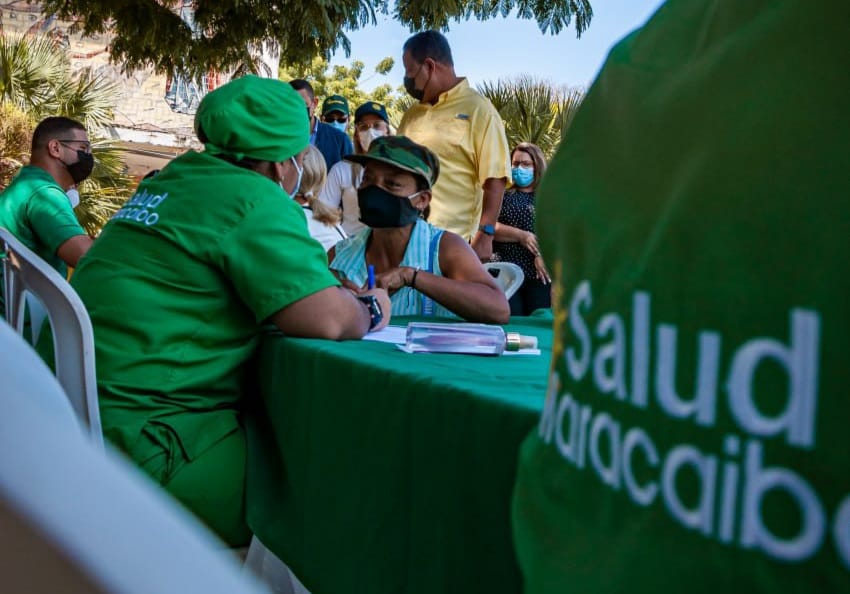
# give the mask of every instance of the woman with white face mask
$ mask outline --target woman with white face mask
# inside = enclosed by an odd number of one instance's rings
[[[333,208],[341,210],[342,216],[342,227],[349,236],[366,227],[360,220],[360,214],[357,199],[357,189],[362,181],[363,169],[361,165],[344,160],[335,164],[328,173],[327,181],[319,197],[323,203]],[[372,141],[376,138],[391,134],[385,105],[370,101],[359,106],[355,112],[353,142],[356,154],[366,153]]]
[[[510,299],[511,315],[529,315],[536,309],[551,307],[551,280],[540,250],[535,231],[535,193],[546,167],[545,157],[539,147],[531,143],[519,143],[511,153],[512,185],[505,192],[495,231],[493,248],[494,260],[509,262],[520,265],[526,277],[520,288]]]
[[[303,174],[300,186],[293,196],[294,200],[300,204],[304,210],[310,235],[320,243],[327,252],[332,247],[339,241],[346,238],[346,234],[339,224],[340,220],[340,215],[339,211],[326,205],[317,198],[325,184],[327,171],[324,157],[316,147],[309,145],[305,151],[303,157]]]

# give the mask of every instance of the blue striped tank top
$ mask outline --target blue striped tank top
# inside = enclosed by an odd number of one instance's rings
[[[431,272],[436,275],[441,275],[439,263],[439,243],[444,231],[420,219],[414,224],[409,242],[400,266],[407,266]],[[336,271],[340,277],[348,280],[359,286],[365,285],[367,281],[367,273],[365,251],[371,229],[365,228],[336,244],[334,260],[330,263],[330,269]],[[409,287],[403,287],[391,296],[391,312],[392,316],[407,315],[450,317],[457,317],[456,315],[416,290]]]

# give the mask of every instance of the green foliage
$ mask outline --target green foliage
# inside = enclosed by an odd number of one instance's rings
[[[457,0],[397,0],[394,16],[413,30],[423,30],[431,28],[446,29],[451,21],[468,20],[472,18],[484,20],[498,16],[505,17],[515,8],[520,18],[536,20],[541,32],[557,34],[571,23],[573,16],[576,20],[575,26],[578,37],[586,30],[590,23],[593,13],[589,0],[473,0],[469,1]]]
[[[110,140],[94,140],[92,149],[95,159],[95,167],[90,177],[82,183],[78,189],[80,193],[80,203],[75,210],[79,222],[89,234],[96,235],[116,211],[122,207],[134,190],[136,183],[125,171],[126,167],[123,158],[124,151],[116,147]]]
[[[547,158],[551,158],[567,131],[574,115],[580,104],[583,97],[583,90],[554,86],[547,82],[536,80],[530,77],[520,77],[511,79],[482,84],[478,90],[491,101],[500,114],[505,125],[509,146],[513,147],[522,142],[530,142],[540,146]]]
[[[176,12],[183,0],[44,0],[43,5],[46,13],[77,22],[77,28],[87,35],[110,33],[115,35],[110,49],[113,60],[128,70],[152,66],[162,74],[178,70],[196,76],[211,70],[226,71],[241,65],[256,66],[256,57],[251,48],[261,43],[271,43],[279,48],[282,62],[309,65],[316,54],[328,59],[334,50],[341,48],[350,56],[350,43],[343,31],[351,31],[376,22],[376,13],[391,14],[410,30],[447,29],[450,22],[475,18],[480,20],[507,15],[515,8],[520,18],[535,19],[543,33],[558,33],[574,20],[578,36],[588,27],[593,14],[589,0],[397,0],[392,4],[387,0],[291,0],[280,2],[268,2],[261,0],[196,0],[194,19],[201,34],[195,34]]]
[[[28,162],[32,132],[37,122],[47,116],[60,115],[76,119],[85,125],[93,142],[95,166],[91,177],[80,185],[81,204],[75,209],[80,222],[88,232],[95,233],[126,200],[132,192],[134,181],[126,174],[121,152],[110,140],[98,139],[97,131],[113,120],[112,107],[116,102],[119,90],[115,84],[86,70],[72,77],[66,53],[50,39],[43,37],[13,37],[0,34],[0,156],[0,187],[5,187],[17,169]]]
[[[58,104],[56,112],[82,122],[88,130],[96,130],[112,123],[113,119],[113,108],[117,100],[120,90],[116,84],[108,79],[96,75],[87,67],[81,71],[73,78],[66,76],[57,91],[57,100]]]
[[[57,91],[65,80],[64,73],[70,68],[64,53],[56,51],[55,43],[47,37],[21,37],[0,35],[0,101],[12,104],[36,117],[46,113],[54,113],[58,107]]]
[[[367,101],[376,101],[385,105],[392,125],[397,126],[404,111],[411,104],[407,96],[400,87],[395,89],[388,83],[376,86],[370,94],[362,89],[361,85],[376,76],[385,76],[393,68],[394,60],[390,57],[383,58],[374,69],[374,73],[363,79],[365,64],[361,61],[354,60],[349,66],[336,65],[332,66],[322,57],[314,57],[308,66],[280,66],[279,79],[286,81],[297,79],[304,79],[309,81],[321,103],[324,98],[334,94],[342,95],[348,100],[352,113],[358,106]]]
[[[87,69],[72,77],[70,73],[70,64],[65,52],[50,38],[38,36],[32,37],[7,36],[0,34],[0,101],[14,105],[23,110],[36,120],[52,115],[62,115],[79,120],[90,130],[109,124],[112,120],[112,108],[120,91],[112,81],[94,75]]]
[[[31,117],[24,111],[11,103],[0,102],[0,191],[6,187],[18,169],[28,161],[31,136],[35,123]]]
[[[375,68],[375,70],[378,74],[385,75],[389,73],[395,64],[394,59],[390,57],[385,57],[387,58],[382,59]]]

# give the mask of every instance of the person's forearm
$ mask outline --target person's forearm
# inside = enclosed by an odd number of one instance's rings
[[[450,279],[419,270],[412,285],[416,290],[421,292],[452,312],[466,320],[473,322],[503,324],[509,322],[510,310],[502,290],[479,283]],[[409,286],[412,279],[412,273],[408,281]]]
[[[512,226],[496,222],[494,240],[505,243],[510,242],[518,242],[522,241],[523,235],[527,232]]]
[[[346,294],[345,306],[349,314],[342,319],[347,323],[341,324],[336,340],[359,339],[368,333],[370,329],[371,319],[368,308],[349,291],[346,289],[341,289],[342,293]],[[338,312],[332,312],[330,317],[336,317]]]
[[[492,257],[493,234],[483,231],[482,226],[494,226],[497,221],[501,206],[505,185],[505,179],[488,178],[483,185],[483,198],[482,213],[479,222],[479,229],[473,233],[471,241],[472,248],[481,261],[489,261]]]
[[[87,235],[77,235],[70,238],[61,244],[57,250],[56,254],[70,267],[77,268],[79,261],[86,253],[93,243],[92,238]]]
[[[480,219],[480,225],[495,225],[497,221],[501,208],[503,196],[506,184],[504,178],[488,178],[483,185],[482,213]]]
[[[330,287],[302,299],[277,312],[271,319],[286,335],[299,337],[320,338],[334,340],[359,339],[370,330],[371,317],[366,306],[354,297],[349,290],[338,287]]]

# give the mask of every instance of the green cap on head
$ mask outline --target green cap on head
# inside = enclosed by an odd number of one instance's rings
[[[375,138],[371,143],[366,154],[351,154],[344,157],[345,160],[365,165],[372,161],[380,161],[392,165],[422,178],[427,184],[427,188],[432,188],[438,179],[440,166],[437,156],[427,148],[414,142],[407,137],[399,135],[395,136],[386,136]]]
[[[389,120],[385,106],[379,103],[371,101],[368,101],[357,108],[355,112],[355,122],[358,123],[361,119],[367,115],[375,115],[389,124]]]
[[[195,132],[202,131],[206,151],[212,154],[224,154],[240,160],[246,157],[262,161],[281,162],[301,152],[309,143],[309,123],[303,99],[288,84],[276,79],[247,75],[229,82],[207,94],[202,100],[195,116]]]
[[[340,95],[330,95],[323,103],[321,112],[323,116],[332,111],[338,111],[347,116],[349,115],[349,107],[347,99]]]

